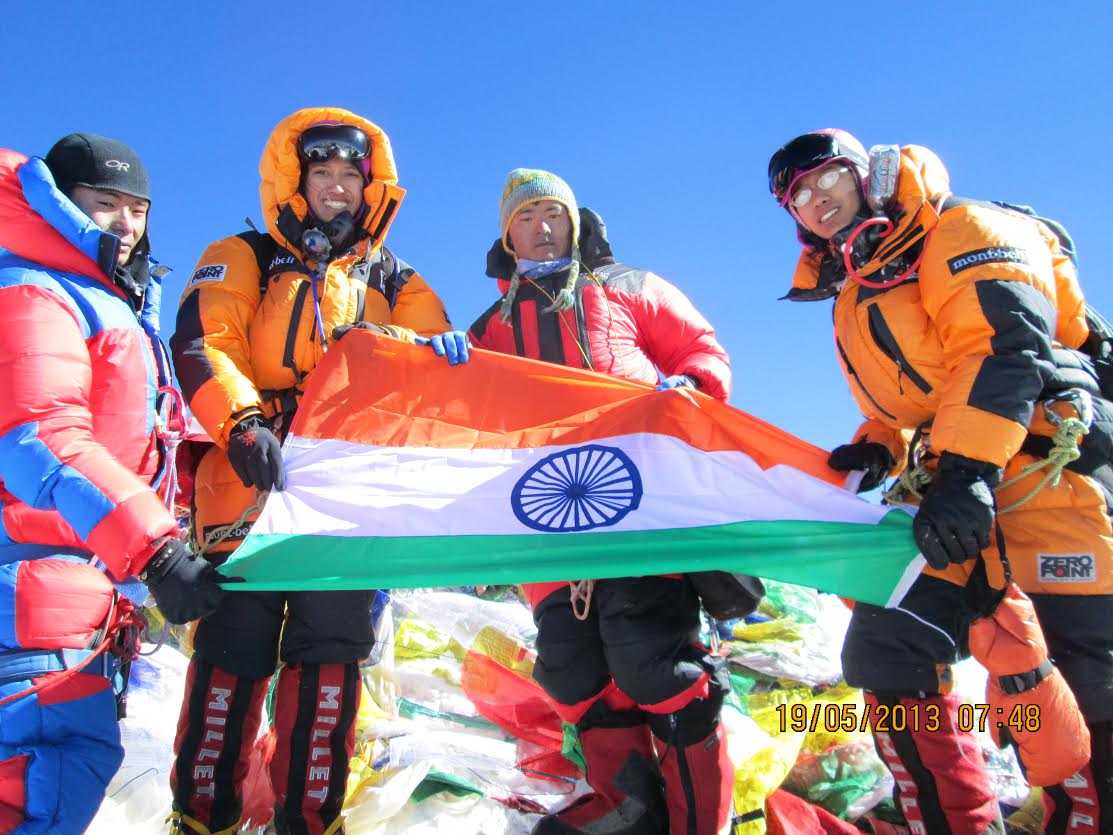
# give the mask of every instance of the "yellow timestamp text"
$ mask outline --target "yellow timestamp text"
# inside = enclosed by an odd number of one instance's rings
[[[963,703],[957,707],[956,726],[960,731],[967,732],[975,730],[983,733],[988,728],[1007,729],[1018,732],[1038,732],[1041,726],[1040,713],[1040,705],[1019,703],[1006,707],[980,703],[974,704]]]
[[[779,704],[775,709],[778,716],[780,732],[865,732],[871,730],[879,732],[937,732],[945,725],[939,704],[906,704],[806,703],[796,702],[791,704]],[[1008,729],[1018,732],[1035,732],[1040,730],[1040,704],[1021,704],[1006,707],[987,704],[973,704],[961,703],[951,721],[960,732],[985,731],[989,728]]]
[[[821,732],[831,733],[875,730],[881,732],[937,732],[941,726],[941,707],[936,704],[897,704],[809,703],[796,702],[791,704],[781,704],[776,707],[781,732]]]

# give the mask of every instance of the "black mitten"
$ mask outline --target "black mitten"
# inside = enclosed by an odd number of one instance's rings
[[[214,613],[226,593],[218,584],[226,579],[206,560],[190,550],[183,542],[175,539],[167,539],[151,558],[138,577],[147,585],[165,618],[172,623],[183,624]]]
[[[843,471],[864,471],[865,473],[857,489],[858,493],[867,492],[882,484],[896,463],[889,449],[883,444],[865,440],[861,440],[854,443],[839,446],[829,455],[828,464],[832,469]]]
[[[962,563],[975,558],[989,546],[995,523],[995,502],[991,486],[1000,480],[1000,469],[992,464],[945,452],[941,456],[937,472],[926,492],[913,523],[914,536],[921,552],[931,567],[942,570],[952,563]]]

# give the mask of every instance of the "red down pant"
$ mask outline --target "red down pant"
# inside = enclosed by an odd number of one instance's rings
[[[958,730],[956,698],[945,694],[951,689],[951,665],[965,655],[965,636],[989,593],[982,573],[965,588],[924,574],[916,581],[898,610],[856,603],[842,652],[844,676],[849,685],[864,688],[872,717],[893,716],[893,708],[902,704],[904,717],[918,717],[902,724],[874,722],[874,741],[879,754],[895,778],[894,800],[915,835],[1003,833],[997,801],[989,783],[982,754],[972,733]]]
[[[341,811],[355,738],[355,721],[362,690],[358,663],[369,654],[374,640],[370,608],[374,591],[336,592],[238,592],[228,595],[217,612],[199,623],[179,721],[171,783],[180,829],[201,834],[222,832],[241,823],[243,782],[262,716],[262,705],[278,658],[280,633],[282,665],[274,697],[275,752],[269,771],[276,797],[275,826],[281,835],[320,835],[342,831],[336,821]]]
[[[950,665],[965,656],[969,627],[985,598],[984,575],[975,572],[966,588],[931,576],[920,576],[898,610],[856,603],[843,649],[844,676],[849,684],[865,689],[875,703],[931,703],[951,688]],[[1074,825],[1064,831],[1084,833],[1113,831],[1087,827],[1084,818],[1107,816],[1113,785],[1107,734],[1095,733],[1095,726],[1113,719],[1113,597],[1106,595],[1032,595],[1032,600],[1052,659],[1075,695],[1091,732],[1091,762],[1083,772],[1044,793],[1051,816],[1050,834],[1073,816]],[[897,778],[897,801],[911,818],[921,817],[923,833],[982,832],[997,805],[970,734],[955,730],[946,736],[924,729],[922,708],[920,730],[874,737],[881,755]],[[946,742],[950,754],[940,748]]]
[[[733,767],[727,753],[719,711],[730,684],[724,661],[699,644],[699,598],[691,584],[681,575],[596,580],[586,618],[580,619],[574,614],[568,584],[539,584],[526,587],[538,629],[534,677],[554,701],[558,714],[568,722],[577,723],[586,737],[602,737],[595,716],[609,715],[615,725],[640,714],[652,732],[653,746],[663,779],[672,835],[713,835],[729,824],[733,783]],[[633,728],[607,734],[610,746],[629,740],[630,753],[644,757],[642,738]],[[589,763],[587,778],[595,797],[620,795],[609,785],[597,785]],[[626,752],[614,751],[607,756],[625,762]],[[609,804],[598,800],[594,808],[602,812]],[[614,832],[642,832],[640,823],[634,828]],[[609,773],[602,766],[595,774]]]

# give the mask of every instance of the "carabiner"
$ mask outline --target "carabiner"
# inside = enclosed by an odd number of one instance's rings
[[[1054,426],[1059,426],[1064,419],[1051,408],[1055,402],[1068,402],[1074,409],[1078,419],[1082,422],[1087,430],[1092,426],[1094,412],[1092,395],[1084,389],[1078,388],[1070,388],[1044,399],[1042,403],[1045,418]]]

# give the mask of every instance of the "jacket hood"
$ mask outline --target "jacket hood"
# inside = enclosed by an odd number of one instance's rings
[[[102,230],[57,187],[49,170],[41,158],[30,158],[13,151],[0,149],[0,249],[50,270],[87,276],[97,279],[122,298],[127,294],[114,280],[119,242],[118,236]],[[146,233],[137,245],[128,266],[144,276],[146,290],[140,318],[149,333],[157,334],[162,278],[169,272],[168,268],[158,266],[149,256],[149,240]]]
[[[279,245],[304,257],[301,245],[308,209],[307,201],[298,190],[301,180],[301,165],[297,152],[297,140],[301,133],[312,125],[324,122],[336,122],[356,126],[366,133],[371,143],[371,156],[368,183],[363,192],[365,210],[359,224],[371,239],[368,252],[381,246],[406,191],[397,186],[397,173],[388,137],[377,125],[342,108],[321,107],[300,110],[281,121],[272,132],[264,148],[260,164],[262,210],[268,230]]]
[[[17,256],[50,269],[95,277],[111,285],[119,243],[118,237],[102,230],[63,193],[56,187],[52,176],[42,159],[27,157],[14,151],[0,149],[0,246]]]
[[[616,263],[607,233],[607,228],[601,216],[590,208],[582,206],[578,208],[579,227],[578,244],[582,264],[589,270],[595,270]],[[514,255],[507,251],[501,237],[494,242],[487,255],[486,275],[499,280],[500,286],[507,285],[517,266],[517,261]]]
[[[878,272],[923,240],[939,219],[938,205],[949,192],[949,175],[941,160],[930,150],[922,146],[911,145],[902,147],[897,189],[893,204],[886,214],[894,224],[894,228],[879,244],[870,260],[856,270],[862,277],[868,277]],[[789,293],[784,298],[792,300],[812,300],[832,297],[837,291],[821,282],[821,264],[829,254],[826,250],[805,246],[798,261]]]

